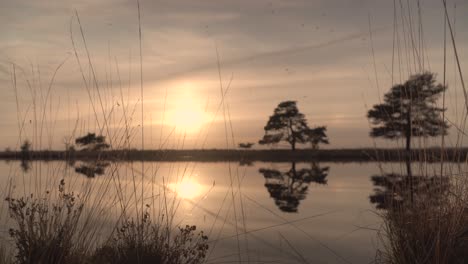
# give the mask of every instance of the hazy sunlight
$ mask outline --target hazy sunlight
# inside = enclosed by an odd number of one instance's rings
[[[193,133],[199,131],[202,127],[206,120],[206,114],[203,109],[202,106],[203,103],[193,91],[194,89],[193,85],[188,83],[184,83],[179,89],[181,89],[181,93],[180,93],[178,98],[173,98],[173,108],[168,110],[168,121],[169,125],[176,127],[177,131],[184,133]]]

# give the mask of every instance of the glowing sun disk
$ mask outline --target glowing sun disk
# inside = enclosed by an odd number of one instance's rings
[[[178,131],[190,133],[197,132],[202,127],[206,120],[206,113],[202,109],[199,102],[196,98],[191,92],[187,92],[180,97],[175,100],[174,103],[173,108],[168,111],[168,121],[170,125],[175,126]]]

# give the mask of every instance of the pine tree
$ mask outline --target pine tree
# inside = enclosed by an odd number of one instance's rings
[[[441,113],[447,110],[436,106],[436,101],[442,92],[446,90],[446,86],[440,84],[436,84],[435,75],[426,71],[425,73],[411,76],[404,84],[400,84],[393,86],[389,92],[384,95],[384,102],[380,104],[374,105],[372,109],[368,111],[368,117],[371,121],[373,125],[370,135],[373,137],[381,137],[391,139],[406,138],[406,149],[409,153],[411,149],[411,141],[412,137],[430,137],[446,134],[449,126],[441,117]]]
[[[275,144],[284,141],[288,142],[291,146],[292,150],[296,150],[296,143],[307,143],[307,132],[309,129],[304,114],[300,113],[298,109],[295,101],[286,101],[280,103],[275,109],[273,115],[269,119],[265,127],[264,126],[265,133],[264,137],[259,142],[259,144]]]

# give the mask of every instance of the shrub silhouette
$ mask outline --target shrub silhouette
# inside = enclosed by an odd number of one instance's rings
[[[110,148],[110,145],[105,142],[105,137],[101,135],[97,136],[96,135],[95,133],[88,133],[88,134],[82,137],[76,139],[75,142],[76,145],[81,146],[82,150],[93,151],[97,151],[106,149]]]
[[[78,263],[73,261],[76,249],[76,245],[72,242],[74,236],[77,229],[77,224],[81,216],[83,205],[73,194],[65,192],[65,182],[62,180],[59,185],[59,198],[57,202],[50,203],[49,198],[49,192],[45,198],[35,198],[31,193],[31,196],[17,199],[9,197],[5,199],[7,200],[10,217],[17,226],[10,229],[9,233],[14,241],[17,251],[15,258],[17,263],[24,264],[37,263],[41,264]]]
[[[319,143],[325,144],[329,144],[329,140],[327,135],[326,134],[326,130],[327,130],[325,126],[320,126],[315,128],[307,130],[306,133],[307,137],[307,141],[311,144],[311,148],[315,150],[319,148]]]
[[[157,223],[152,223],[149,213],[145,213],[143,219],[138,221],[131,219],[125,220],[122,225],[118,227],[112,240],[107,244],[97,250],[92,260],[93,263],[112,264],[150,263],[173,264],[196,264],[204,262],[208,248],[207,239],[209,238],[201,232],[195,235],[196,227],[188,225],[184,228],[179,227],[176,235],[172,234],[168,227]]]

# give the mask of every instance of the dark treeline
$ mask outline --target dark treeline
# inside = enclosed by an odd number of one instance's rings
[[[0,159],[7,160],[90,160],[131,161],[143,160],[150,161],[186,161],[209,162],[236,161],[242,162],[247,161],[252,162],[256,161],[271,162],[290,162],[294,161],[303,162],[313,161],[360,162],[370,162],[374,161],[385,162],[399,162],[405,160],[406,156],[408,152],[401,149],[384,149],[364,148],[362,149],[322,149],[318,150],[304,149],[298,149],[294,151],[285,149],[271,150],[226,150],[220,149],[198,150],[147,150],[143,151],[137,150],[74,151],[29,151],[28,153],[11,151],[0,152]],[[411,151],[411,160],[418,161],[437,162],[441,160],[441,148],[428,148],[426,149],[415,149]],[[443,159],[445,161],[457,162],[466,160],[468,152],[468,148],[448,148],[444,150]]]

